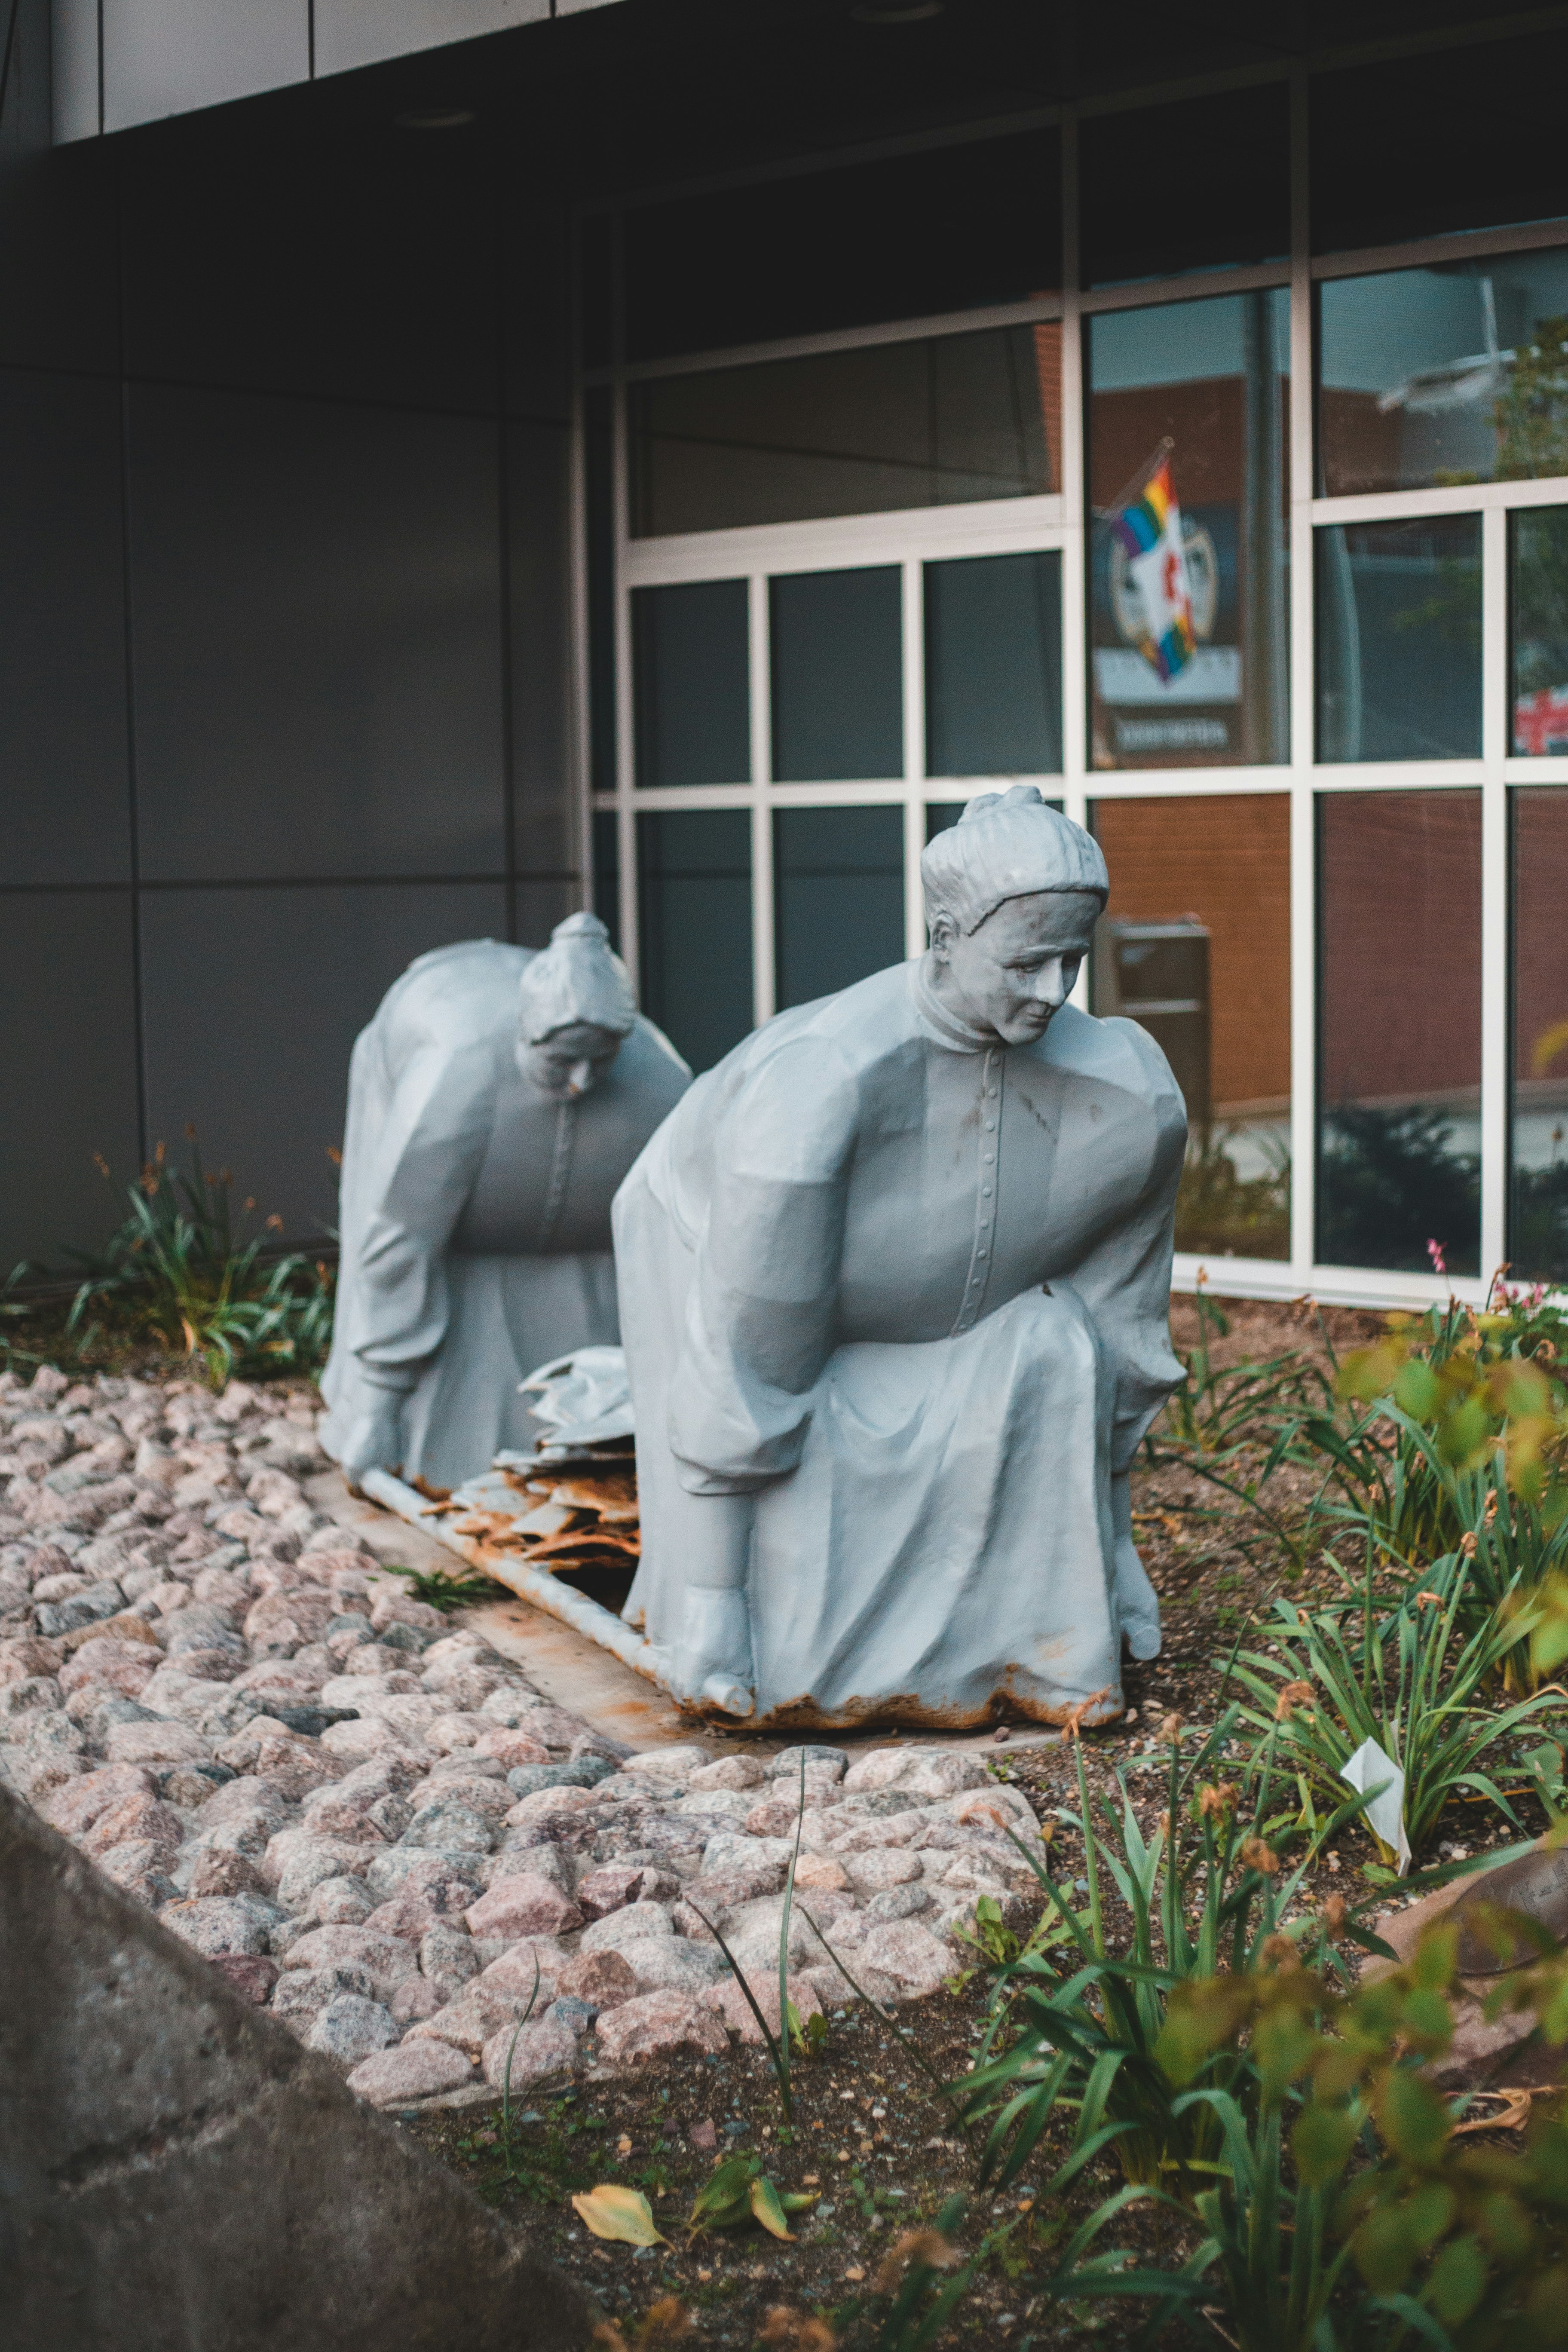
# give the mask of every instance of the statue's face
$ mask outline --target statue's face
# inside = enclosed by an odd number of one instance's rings
[[[617,1033],[587,1024],[573,1024],[552,1032],[548,1037],[534,1043],[521,1041],[518,1047],[519,1066],[542,1094],[556,1099],[576,1098],[590,1093],[609,1069],[624,1040]]]
[[[939,968],[941,991],[977,1025],[991,1029],[1009,1045],[1037,1042],[1070,993],[1087,953],[1100,908],[1097,895],[1080,891],[1047,891],[1005,900],[967,937],[948,917],[939,915],[932,930],[931,953]]]

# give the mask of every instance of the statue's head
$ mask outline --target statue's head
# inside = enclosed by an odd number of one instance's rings
[[[635,1001],[626,970],[611,948],[605,924],[591,913],[573,914],[553,929],[550,947],[526,965],[520,986],[518,1061],[524,1073],[542,1093],[560,1100],[590,1093],[609,1068],[636,1020]]]
[[[921,870],[932,961],[940,994],[975,1026],[1015,1045],[1036,1042],[1071,992],[1109,894],[1109,877],[1100,849],[1089,833],[1049,806],[1033,785],[973,798],[957,825],[936,835],[922,853]]]

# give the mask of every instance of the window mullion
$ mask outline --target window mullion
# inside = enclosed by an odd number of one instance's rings
[[[1489,1278],[1507,1257],[1509,1056],[1508,814],[1505,763],[1510,738],[1508,614],[1508,515],[1496,508],[1484,513],[1482,524],[1482,739],[1484,768],[1482,814],[1481,1192],[1480,1272]]]

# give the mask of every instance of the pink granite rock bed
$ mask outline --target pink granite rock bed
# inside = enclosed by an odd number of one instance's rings
[[[761,2037],[711,1931],[721,1933],[764,2006],[775,2008],[782,1892],[805,1779],[802,1853],[789,1939],[792,1996],[803,2014],[855,1998],[823,1939],[872,1996],[889,2002],[929,1996],[958,1963],[952,1938],[984,1893],[1020,1917],[1034,1881],[1009,1835],[1037,1836],[1028,1803],[965,1752],[900,1745],[848,1758],[828,1747],[713,1759],[696,1743],[630,1755],[549,1702],[476,1632],[452,1626],[309,1501],[300,1480],[325,1467],[307,1399],[104,1377],[73,1385],[46,1368],[28,1385],[0,1374],[0,1773],[104,1871],[382,2106],[499,2088],[510,2066],[512,2091],[593,2067],[628,2070]]]

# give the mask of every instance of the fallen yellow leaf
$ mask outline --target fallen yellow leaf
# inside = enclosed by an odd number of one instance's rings
[[[639,2245],[661,2244],[669,2242],[656,2229],[647,2198],[639,2191],[610,2184],[601,2184],[588,2193],[574,2195],[570,2202],[591,2232],[601,2239]]]

